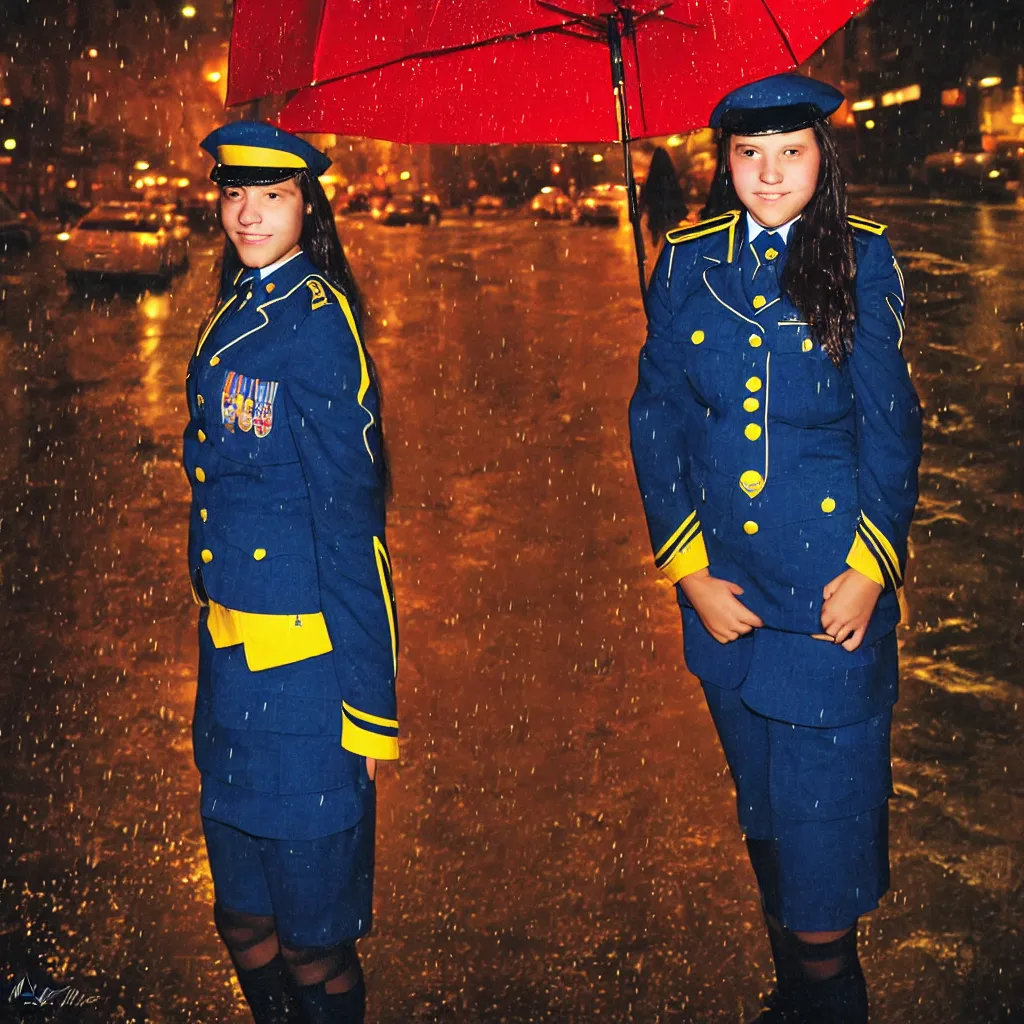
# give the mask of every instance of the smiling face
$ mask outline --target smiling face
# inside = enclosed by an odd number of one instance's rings
[[[265,267],[298,251],[303,223],[303,198],[298,182],[293,178],[280,183],[263,186],[227,186],[221,189],[220,206],[221,223],[228,237],[232,241],[243,264],[252,269]]]
[[[812,127],[793,132],[753,136],[733,136],[729,141],[729,167],[731,179],[739,199],[757,222],[768,229],[780,227],[800,214],[813,196],[817,186],[821,159],[818,145]]]

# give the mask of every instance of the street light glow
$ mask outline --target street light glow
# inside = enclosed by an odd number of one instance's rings
[[[876,126],[876,122],[871,119],[866,120],[864,124],[866,129],[874,129]]]
[[[91,48],[86,52],[90,58],[98,58],[98,50],[95,48]]]
[[[1002,81],[1001,76],[989,76],[981,79],[978,84],[982,88],[992,88],[1000,85]]]
[[[405,181],[410,180],[411,176],[411,172],[407,171],[402,171],[400,174],[400,180]]]
[[[143,160],[137,160],[134,165],[134,169],[138,171],[145,171],[150,169],[150,165],[147,161]]]
[[[193,5],[187,4],[181,8],[181,12],[182,16],[188,19],[194,18],[198,11]]]
[[[4,140],[3,146],[6,151],[12,151],[16,149],[17,143],[14,138],[8,138]]]
[[[602,154],[596,153],[592,156],[593,163],[598,164],[603,162],[604,158]]]

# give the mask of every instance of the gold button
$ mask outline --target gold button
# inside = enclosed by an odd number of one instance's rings
[[[200,510],[200,516],[203,522],[206,522],[208,517],[208,510],[204,508]]]
[[[810,339],[804,339],[802,343],[802,350],[805,352],[810,352],[813,347],[813,341]]]
[[[266,290],[268,294],[272,293],[275,289],[275,284],[271,282],[266,285]]]
[[[217,366],[220,362],[219,356],[214,356],[210,359],[209,364],[211,366]]]
[[[821,510],[826,513],[831,513],[836,509],[836,501],[830,497],[826,497],[821,503]]]
[[[195,477],[198,482],[205,482],[206,476],[204,469],[201,467],[197,467],[195,471]]]
[[[752,423],[746,426],[744,431],[745,437],[749,440],[754,441],[758,440],[762,433],[762,429],[758,424]]]
[[[751,397],[749,397],[744,400],[743,405],[744,410],[749,413],[757,411],[760,406],[758,399]]]
[[[755,494],[759,491],[763,484],[763,477],[757,470],[749,470],[742,473],[739,479],[740,485],[743,490],[749,494]]]
[[[760,347],[762,344],[762,339],[760,335],[756,334],[751,334],[748,339],[748,342],[751,347],[756,348]]]
[[[691,340],[693,344],[698,345],[704,341],[705,337],[705,333],[701,330],[695,330],[691,335]]]
[[[199,429],[197,433],[198,440],[202,443],[205,443],[207,436],[203,430]]]
[[[254,550],[253,555],[254,560],[261,561],[266,557],[266,550],[262,548],[258,548]]]
[[[213,559],[213,553],[208,549],[203,549],[201,552],[201,558],[204,563],[210,563]]]
[[[747,380],[745,385],[748,391],[753,392],[759,391],[762,386],[762,382],[760,378],[756,376],[752,376]]]
[[[749,535],[753,535],[757,533],[759,529],[759,527],[757,523],[753,521],[746,521],[743,525],[744,532]]]
[[[765,253],[765,258],[770,261],[775,259],[778,255],[778,251],[773,248],[768,248]]]
[[[197,396],[197,403],[199,406],[203,406],[205,401],[203,396],[200,394],[198,395]]]
[[[757,295],[753,298],[752,302],[754,309],[759,309],[766,305],[767,299],[762,295]]]

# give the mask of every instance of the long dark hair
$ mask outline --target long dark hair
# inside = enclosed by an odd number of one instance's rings
[[[663,147],[657,147],[652,155],[647,177],[639,196],[640,212],[646,212],[648,230],[653,243],[657,245],[666,231],[684,219],[687,213],[686,198],[670,155]]]
[[[820,166],[816,191],[792,229],[789,251],[781,282],[784,291],[810,325],[812,336],[824,349],[837,367],[852,349],[856,313],[854,283],[856,270],[853,235],[847,219],[846,185],[833,133],[828,121],[823,119],[814,123],[812,127],[820,154]],[[716,216],[729,210],[743,208],[729,175],[729,153],[732,136],[721,132],[718,141],[718,163],[702,218]]]
[[[378,398],[378,428],[381,440],[381,455],[378,468],[385,495],[391,497],[392,480],[383,424],[384,399],[376,366],[365,344],[364,325],[367,319],[362,296],[338,235],[332,208],[319,179],[303,168],[294,177],[301,191],[304,213],[299,246],[326,279],[343,293],[349,301],[363,347],[370,378]],[[226,237],[221,263],[220,281],[222,294],[236,278],[243,265],[230,238]]]

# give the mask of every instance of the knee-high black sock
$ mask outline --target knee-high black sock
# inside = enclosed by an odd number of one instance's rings
[[[790,931],[789,936],[795,956],[803,966],[805,978],[798,994],[800,1012],[805,1020],[814,1024],[868,1024],[868,999],[866,983],[857,953],[857,928],[855,924],[844,936],[832,942],[820,944],[804,942]],[[822,978],[820,967],[826,963],[835,965],[834,971]]]
[[[357,983],[349,990],[338,993],[326,992],[326,982],[298,987],[298,1000],[301,1007],[303,1024],[363,1024],[365,1015],[366,989],[361,970]]]
[[[244,969],[235,964],[236,975],[253,1017],[254,1024],[298,1024],[299,1018],[291,980],[282,957],[279,953],[268,964],[254,969]]]

